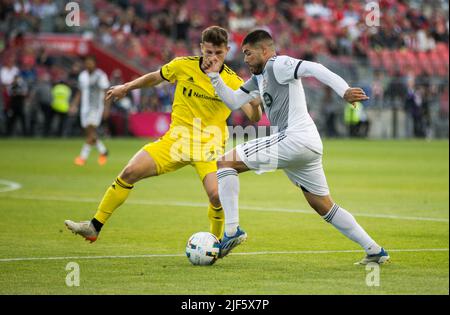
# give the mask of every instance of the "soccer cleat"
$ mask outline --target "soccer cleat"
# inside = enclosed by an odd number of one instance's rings
[[[234,236],[228,237],[225,232],[223,238],[221,241],[220,247],[219,258],[222,258],[229,254],[235,247],[243,242],[247,239],[247,233],[238,227],[236,232]]]
[[[76,157],[74,162],[76,166],[77,165],[80,166],[84,166],[86,164],[86,160],[82,158],[79,156],[77,157]]]
[[[387,252],[382,247],[380,253],[371,255],[368,255],[360,261],[355,263],[355,265],[366,265],[370,263],[384,264],[385,263],[389,262],[390,257]]]
[[[105,154],[101,154],[98,158],[98,164],[101,166],[105,165],[107,163],[107,159],[108,153],[106,152]]]
[[[75,234],[81,235],[81,236],[92,243],[96,241],[98,237],[99,234],[93,225],[91,221],[74,222],[74,221],[69,220],[65,220],[65,224],[67,228]]]

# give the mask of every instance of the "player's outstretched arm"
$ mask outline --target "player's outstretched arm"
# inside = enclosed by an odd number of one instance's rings
[[[302,61],[297,71],[296,76],[299,77],[307,77],[312,76],[314,77],[323,83],[331,87],[334,91],[348,102],[353,103],[359,101],[363,101],[369,99],[361,88],[354,88],[350,87],[344,79],[335,73],[331,71],[324,66],[318,63],[307,61]]]
[[[206,60],[204,64],[203,69],[208,75],[215,90],[224,103],[233,111],[241,108],[244,104],[248,103],[259,95],[251,93],[250,94],[246,93],[239,89],[237,90],[233,90],[225,84],[220,76],[219,72],[221,66],[216,62],[212,60]]]
[[[251,100],[256,97],[246,93],[239,89],[237,90],[233,90],[224,83],[218,72],[211,72],[207,73],[215,90],[224,103],[233,111],[239,109],[245,104],[251,101]]]
[[[142,76],[134,80],[121,85],[113,86],[108,89],[105,96],[105,101],[107,102],[111,100],[118,100],[126,96],[129,91],[146,87],[151,87],[159,84],[164,80],[161,76],[159,71],[155,71]]]

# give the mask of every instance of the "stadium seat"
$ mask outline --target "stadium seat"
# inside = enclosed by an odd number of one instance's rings
[[[430,52],[430,54],[431,62],[434,68],[436,73],[440,76],[448,76],[448,69],[449,65],[448,54],[448,50],[436,49],[434,51]]]
[[[369,49],[368,52],[368,57],[370,61],[370,64],[372,68],[377,69],[381,68],[382,65],[381,60],[380,53],[373,49]]]
[[[386,72],[387,72],[391,75],[393,75],[397,69],[394,61],[394,57],[392,51],[389,49],[383,49],[380,54],[381,56],[381,58],[382,64]]]
[[[307,24],[306,24],[309,31],[314,34],[318,34],[321,32],[320,25],[320,20],[314,18],[308,17],[306,20]]]
[[[418,63],[421,67],[423,72],[429,75],[432,75],[433,73],[433,69],[428,53],[422,51],[417,53],[418,61],[419,61]]]

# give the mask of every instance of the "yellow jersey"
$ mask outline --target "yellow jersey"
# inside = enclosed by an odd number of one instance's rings
[[[211,127],[216,127],[221,130],[224,142],[228,137],[228,133],[226,121],[232,111],[223,103],[216,93],[206,73],[201,69],[202,57],[198,56],[191,57],[178,57],[161,67],[160,71],[161,77],[172,83],[176,83],[176,90],[175,90],[171,116],[172,120],[170,128],[172,129],[177,126],[187,127],[192,135],[201,134],[201,142],[205,142],[211,140]],[[220,72],[220,75],[226,85],[235,90],[239,88],[244,82],[237,74],[224,64]]]

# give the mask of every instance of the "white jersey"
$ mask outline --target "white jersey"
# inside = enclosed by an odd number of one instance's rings
[[[82,128],[85,128],[90,125],[97,127],[100,125],[104,108],[104,99],[105,91],[109,86],[109,81],[106,74],[101,69],[96,69],[93,73],[90,73],[86,70],[82,71],[79,76],[79,86],[81,93],[81,104],[80,115]]]
[[[258,75],[255,75],[242,86],[241,90],[249,94],[256,90],[259,91],[267,116],[272,126],[277,126],[279,132],[295,133],[300,143],[317,153],[322,154],[323,148],[319,133],[315,124],[308,112],[305,95],[302,83],[298,75],[299,68],[303,61],[286,56],[275,56],[268,60],[262,73]]]
[[[81,93],[81,109],[85,111],[90,109],[94,110],[103,109],[104,95],[105,91],[109,86],[109,81],[106,74],[100,69],[96,69],[93,73],[90,73],[86,70],[82,71],[79,76],[78,82]]]
[[[208,74],[217,93],[230,109],[235,110],[259,95],[271,125],[278,127],[278,132],[270,136],[256,139],[238,145],[235,149],[240,159],[250,169],[254,170],[258,173],[282,169],[293,183],[305,191],[321,196],[329,195],[329,191],[322,165],[323,146],[317,129],[307,110],[305,95],[300,77],[313,76],[325,84],[333,88],[336,93],[342,97],[349,86],[341,77],[317,63],[297,59],[286,56],[274,56],[268,60],[262,73],[254,76],[242,85],[239,90],[234,91],[227,87],[217,73]]]

